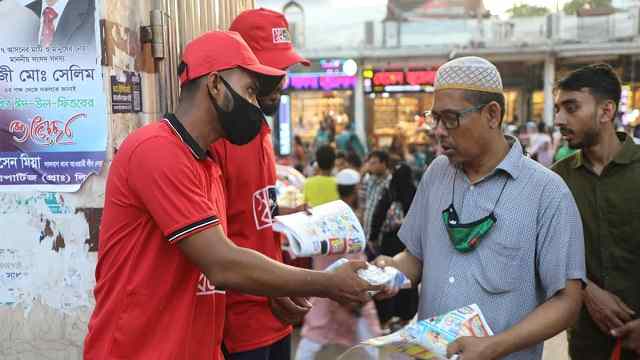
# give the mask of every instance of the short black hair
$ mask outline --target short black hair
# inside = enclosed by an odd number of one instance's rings
[[[316,160],[320,169],[327,171],[332,170],[334,166],[336,158],[336,154],[334,148],[329,145],[325,145],[318,148],[316,152]]]
[[[586,66],[574,71],[558,82],[555,88],[566,91],[580,91],[585,88],[589,90],[590,94],[600,101],[610,100],[614,102],[616,106],[616,113],[618,110],[621,97],[621,82],[618,76],[610,65],[602,63]]]
[[[180,92],[180,100],[184,101],[194,96],[199,88],[201,81],[207,78],[206,76],[202,76],[197,78],[192,79],[181,85]],[[187,63],[181,62],[177,69],[177,74],[179,78],[187,69]]]
[[[390,162],[390,158],[389,153],[383,150],[375,150],[370,153],[369,158],[370,159],[374,157],[378,159],[379,161],[383,163],[388,167],[389,167]]]
[[[347,161],[347,154],[343,151],[337,151],[336,154],[336,159],[345,159],[343,160]]]
[[[337,188],[339,194],[341,198],[345,198],[352,195],[356,192],[356,185],[338,185]]]
[[[505,96],[501,93],[494,93],[490,92],[469,90],[464,90],[463,95],[464,99],[476,107],[488,104],[492,102],[496,102],[499,106],[501,110],[501,115],[500,122],[501,124],[505,116]]]
[[[347,162],[353,167],[357,169],[361,168],[363,164],[362,159],[354,152],[350,152],[347,156]]]

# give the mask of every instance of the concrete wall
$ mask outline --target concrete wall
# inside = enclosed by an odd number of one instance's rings
[[[184,3],[179,0],[101,0],[99,7],[99,18],[105,21],[106,40],[103,46],[106,50],[103,71],[105,97],[110,98],[110,76],[125,70],[138,72],[142,75],[143,113],[133,114],[109,114],[109,137],[106,162],[100,174],[89,177],[78,193],[14,193],[0,192],[0,252],[10,250],[16,261],[12,265],[29,272],[29,280],[19,292],[18,301],[12,304],[0,303],[0,359],[82,359],[83,339],[87,331],[87,323],[94,304],[92,290],[95,284],[94,271],[97,257],[98,231],[104,200],[104,189],[109,166],[114,152],[128,134],[143,125],[158,119],[164,111],[159,100],[164,96],[169,96],[160,84],[176,72],[166,73],[164,64],[152,58],[150,45],[142,46],[139,35],[140,26],[149,25],[152,6],[173,7],[186,16],[183,23],[189,24],[200,10],[208,12],[209,23],[199,22],[199,26],[190,26],[189,33],[177,26],[173,29],[180,33],[182,41],[189,39],[203,31],[215,28],[226,28],[230,20],[243,9],[253,6],[253,0],[224,0],[216,1],[198,0],[200,8],[189,7],[190,14],[181,9]],[[175,50],[180,44],[166,44]]]

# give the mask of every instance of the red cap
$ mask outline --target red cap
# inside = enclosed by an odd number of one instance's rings
[[[286,73],[278,69],[261,64],[242,37],[237,32],[229,31],[211,31],[200,36],[188,43],[185,48],[182,55],[182,61],[186,66],[180,74],[180,85],[192,80],[208,74],[212,72],[221,71],[239,67],[255,73],[269,77],[283,77]]]
[[[248,10],[243,12],[235,18],[229,29],[240,33],[249,45],[261,63],[280,69],[286,69],[298,63],[308,66],[312,63],[295,52],[291,42],[291,37],[288,28],[288,23],[283,14],[263,8],[258,9]]]

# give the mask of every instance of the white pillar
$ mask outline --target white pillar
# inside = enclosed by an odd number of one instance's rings
[[[545,59],[544,72],[544,121],[547,126],[553,126],[554,120],[554,106],[553,89],[555,81],[555,54],[548,54]]]
[[[360,63],[358,67],[357,81],[355,86],[354,93],[354,110],[355,132],[358,137],[365,148],[365,150],[368,150],[367,141],[366,131],[365,114],[365,100],[364,102],[365,97],[363,85],[363,81],[361,68],[362,64]]]

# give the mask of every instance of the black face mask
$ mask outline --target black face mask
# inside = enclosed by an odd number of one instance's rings
[[[254,139],[259,133],[264,120],[264,115],[260,108],[256,106],[240,95],[230,86],[224,78],[220,77],[227,90],[231,95],[233,99],[233,106],[231,110],[227,111],[221,108],[209,93],[214,107],[216,110],[222,127],[225,132],[227,140],[235,145],[245,145]]]
[[[267,104],[268,103],[260,101],[260,97],[258,100],[260,107],[264,114],[268,116],[272,116],[276,113],[279,108],[280,103],[280,99],[279,98],[276,102]]]

